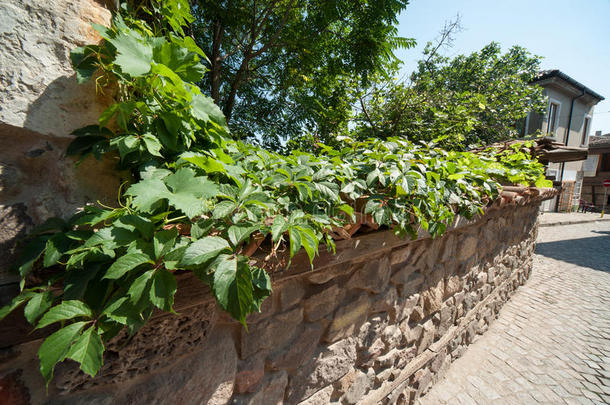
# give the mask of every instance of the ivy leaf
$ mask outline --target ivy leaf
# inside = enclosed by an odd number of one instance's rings
[[[306,252],[308,256],[311,264],[312,263],[318,250],[318,244],[319,242],[316,236],[314,231],[310,228],[305,226],[297,226],[295,227],[300,235],[300,241]]]
[[[152,283],[150,291],[150,299],[153,304],[160,309],[166,311],[173,311],[174,296],[177,288],[176,280],[173,274],[165,269],[158,269],[152,278]]]
[[[80,369],[92,377],[96,375],[103,363],[103,358],[104,346],[100,335],[95,331],[95,327],[91,326],[75,340],[66,356],[71,359],[80,363]]]
[[[76,72],[76,77],[79,84],[85,83],[87,81],[93,76],[98,67],[96,55],[99,50],[99,47],[94,45],[87,45],[89,46],[77,47],[70,52],[70,57],[73,67]]]
[[[46,243],[49,237],[45,235],[42,235],[31,240],[24,248],[18,261],[19,264],[18,269],[20,276],[25,277],[29,273],[33,265],[39,258],[46,247]]]
[[[268,274],[263,269],[256,267],[251,269],[252,274],[253,296],[253,310],[260,312],[261,305],[264,300],[271,294],[272,290],[271,284],[271,280]]]
[[[272,240],[277,241],[281,236],[288,228],[288,225],[285,219],[282,215],[276,215],[274,218],[273,223],[271,227],[272,235]]]
[[[92,315],[92,311],[84,302],[76,300],[66,300],[68,301],[63,301],[46,312],[35,328],[38,329],[45,327],[55,322],[69,320],[78,317],[83,317],[90,318]]]
[[[226,217],[232,213],[237,207],[236,203],[228,200],[223,200],[216,204],[213,211],[213,218],[218,219]]]
[[[66,251],[70,249],[71,242],[63,233],[58,233],[49,239],[46,244],[45,249],[45,253],[43,263],[45,267],[51,266],[57,263],[61,258]]]
[[[134,253],[130,254],[127,254],[118,258],[108,269],[105,274],[104,278],[109,279],[117,279],[121,277],[126,273],[131,270],[145,263],[153,264],[154,263],[149,256],[143,253]]]
[[[186,266],[190,266],[202,264],[214,258],[224,251],[226,250],[230,250],[230,245],[225,239],[214,236],[208,236],[194,242],[188,246],[181,261],[181,265]]]
[[[49,291],[39,293],[35,293],[24,308],[24,315],[28,322],[32,324],[46,311],[50,308],[53,302],[53,294]]]
[[[291,258],[298,252],[301,247],[301,235],[299,231],[296,227],[291,226],[288,230],[289,234],[290,242],[290,256]]]
[[[211,173],[218,172],[225,173],[226,171],[224,165],[217,160],[211,157],[200,154],[196,154],[191,152],[186,152],[179,156],[182,159],[188,162],[193,164],[202,169],[207,173]]]
[[[246,239],[254,232],[259,229],[258,225],[246,224],[236,224],[238,225],[233,225],[229,228],[228,233],[229,238],[233,246],[238,246],[242,241]]]
[[[144,292],[149,288],[149,284],[156,270],[152,269],[144,273],[134,280],[129,288],[128,293],[130,297],[131,302],[135,305],[139,305],[140,301],[144,295]]]
[[[200,94],[193,94],[191,105],[193,117],[206,123],[211,120],[222,128],[227,129],[226,122],[224,115],[218,106],[214,102],[213,98]]]
[[[156,233],[153,239],[154,250],[155,258],[160,259],[168,253],[173,247],[176,239],[178,235],[178,230],[175,228],[167,230],[163,230]]]
[[[40,362],[40,370],[43,377],[48,385],[53,376],[53,371],[56,364],[64,360],[69,350],[72,343],[76,338],[88,322],[77,322],[64,327],[47,337],[39,348],[38,355]]]
[[[162,146],[158,139],[151,134],[149,133],[144,133],[146,134],[142,135],[142,140],[143,140],[146,147],[146,148],[151,155],[159,157],[163,157],[164,156],[160,153]]]
[[[155,204],[159,201],[168,197],[169,193],[170,193],[165,184],[161,179],[155,178],[149,178],[141,181],[130,186],[130,187],[125,194],[133,196],[133,205],[145,212],[150,212]]]
[[[31,299],[35,293],[29,291],[25,291],[13,298],[9,304],[1,308],[0,309],[0,321],[17,308],[24,303]]]
[[[245,319],[247,315],[251,310],[253,305],[252,284],[252,276],[247,264],[233,256],[227,255],[222,255],[217,262],[214,274],[214,279],[212,288],[220,306],[245,326]]]
[[[125,31],[119,31],[115,37],[107,40],[116,48],[117,55],[113,63],[120,67],[122,72],[134,77],[138,77],[144,75],[150,71],[153,57],[152,47],[149,42],[145,42],[143,37],[139,33],[134,30],[129,29]]]

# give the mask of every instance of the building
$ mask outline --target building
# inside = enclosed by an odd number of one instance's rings
[[[602,182],[607,179],[610,179],[610,132],[602,136],[601,131],[597,131],[596,136],[589,137],[588,157],[583,166],[583,175],[584,173],[582,192],[582,199],[594,205],[601,210],[604,203],[604,196],[606,196],[606,207],[610,207],[610,191],[606,194]]]
[[[533,134],[540,130],[545,136],[551,137],[569,147],[587,147],[590,129],[595,105],[605,98],[559,70],[547,70],[542,72],[531,82],[544,88],[544,92],[548,99],[546,111],[544,115],[531,112],[527,117],[524,128],[524,135]],[[547,176],[554,181],[557,187],[561,187],[562,191],[559,197],[545,202],[542,206],[543,211],[570,211],[578,208],[583,181],[583,161],[548,163]]]

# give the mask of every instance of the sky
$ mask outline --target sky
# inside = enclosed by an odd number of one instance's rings
[[[595,106],[590,135],[594,135],[595,131],[601,130],[603,134],[610,133],[610,0],[531,0],[527,1],[519,0],[502,1],[492,0],[412,0],[399,18],[399,35],[416,39],[417,47],[396,52],[397,56],[404,62],[403,74],[413,71],[426,43],[435,40],[446,21],[453,19],[459,13],[463,30],[455,34],[453,47],[442,51],[447,56],[466,54],[479,50],[491,41],[499,42],[504,52],[514,45],[523,46],[532,53],[543,57],[541,69],[559,69],[607,99]]]

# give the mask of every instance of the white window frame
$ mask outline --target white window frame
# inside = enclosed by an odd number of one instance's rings
[[[581,146],[584,146],[583,147],[588,145],[589,138],[589,134],[592,122],[592,115],[590,114],[585,114],[584,118],[583,119],[583,126],[581,134],[581,142],[584,138],[584,142],[582,142]],[[586,129],[586,133],[584,132],[585,128],[585,123],[588,118],[589,122],[589,123]]]
[[[559,122],[561,114],[561,103],[558,99],[549,98],[549,102],[547,106],[546,113],[546,124],[545,135],[553,138],[558,140],[557,131],[557,127],[559,126]],[[551,118],[549,112],[551,104],[557,105],[557,110],[555,124],[554,128],[549,132],[550,118]]]

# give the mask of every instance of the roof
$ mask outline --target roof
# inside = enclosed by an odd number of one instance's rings
[[[610,147],[610,133],[609,133],[602,136],[590,136],[589,139],[589,146],[595,148],[603,148]]]
[[[537,75],[530,83],[535,83],[546,79],[550,79],[556,77],[561,79],[565,81],[587,94],[601,101],[605,99],[603,96],[596,92],[557,69],[550,70],[546,70],[540,71]]]

